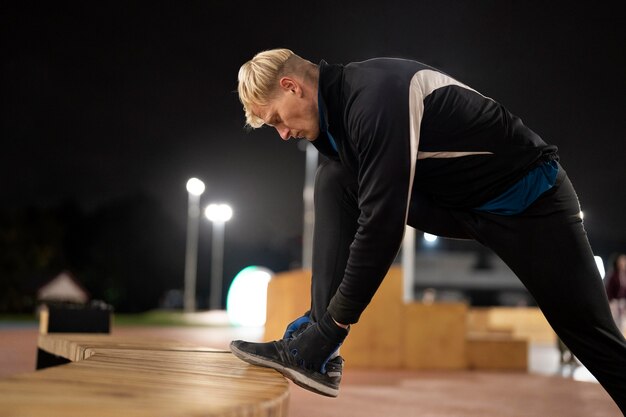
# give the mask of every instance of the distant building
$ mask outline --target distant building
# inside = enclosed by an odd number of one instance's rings
[[[536,303],[522,283],[503,261],[494,254],[482,252],[432,251],[416,252],[413,299],[431,298],[434,293],[437,301],[465,301],[474,306],[484,306],[501,305],[508,306],[535,305]]]
[[[89,294],[86,289],[82,286],[70,272],[64,271],[37,290],[37,298],[38,302],[69,303],[86,304],[89,300]]]

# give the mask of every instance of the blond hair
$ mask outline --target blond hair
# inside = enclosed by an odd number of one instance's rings
[[[255,55],[252,59],[241,66],[238,75],[238,91],[239,97],[244,109],[247,125],[253,128],[260,128],[264,123],[263,119],[254,114],[251,109],[252,105],[261,106],[267,105],[272,98],[278,85],[278,81],[280,77],[293,71],[298,73],[303,72],[301,63],[306,63],[312,65],[309,61],[304,60],[289,49],[282,48],[263,51]]]

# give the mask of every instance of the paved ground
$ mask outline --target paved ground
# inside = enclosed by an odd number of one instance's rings
[[[506,417],[618,417],[622,415],[599,385],[594,382],[582,382],[554,375],[558,368],[556,349],[548,346],[536,346],[531,351],[531,373],[521,373],[389,371],[350,369],[348,362],[339,398],[334,399],[326,398],[308,392],[293,385],[291,391],[290,416],[301,417],[348,417],[393,416],[446,417],[450,416],[485,417],[497,416]],[[257,330],[234,329],[226,327],[206,328],[194,327],[172,328],[150,327],[114,327],[112,334],[167,338],[187,341],[211,347],[227,349],[230,340],[240,338],[250,340],[258,339],[261,333]],[[35,370],[36,343],[38,329],[34,326],[10,326],[0,324],[0,377]],[[582,371],[581,378],[588,379]]]

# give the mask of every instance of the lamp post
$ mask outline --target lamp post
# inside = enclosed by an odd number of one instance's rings
[[[200,180],[196,178],[192,178],[187,181],[186,188],[188,192],[188,210],[187,233],[184,285],[184,312],[194,312],[196,308],[195,298],[196,290],[197,259],[198,245],[199,221],[200,209],[199,205],[200,197],[205,189],[205,184]]]
[[[402,253],[401,262],[403,274],[403,299],[404,303],[409,303],[413,301],[414,297],[414,283],[415,261],[415,229],[407,225],[405,227],[405,233],[402,245]]]
[[[311,142],[303,141],[306,148],[305,181],[303,192],[304,213],[303,226],[302,268],[312,270],[312,258],[313,238],[314,222],[315,218],[314,213],[314,189],[315,175],[318,163],[318,151]]]
[[[225,223],[232,218],[233,212],[231,207],[226,204],[209,204],[205,210],[205,215],[212,223],[212,241],[211,284],[210,308],[217,311],[220,307],[222,288],[223,262],[224,244],[224,235]]]

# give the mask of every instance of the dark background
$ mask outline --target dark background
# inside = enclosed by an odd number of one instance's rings
[[[166,289],[182,288],[187,198],[185,183],[191,175],[203,179],[208,187],[202,202],[225,201],[234,207],[234,219],[226,225],[225,277],[227,281],[246,265],[259,264],[279,272],[300,263],[304,154],[295,142],[284,143],[269,129],[245,133],[244,118],[235,92],[238,67],[260,50],[284,46],[311,60],[344,63],[379,56],[411,57],[437,67],[502,103],[547,141],[560,147],[561,159],[579,194],[593,251],[605,258],[614,251],[626,251],[625,145],[626,133],[626,31],[617,4],[532,1],[440,1],[383,2],[355,1],[264,2],[234,1],[136,2],[97,2],[40,4],[25,2],[0,7],[1,78],[0,173],[0,311],[30,309],[36,288],[62,270],[70,269],[92,294],[130,312],[155,307]],[[206,299],[210,266],[210,225],[202,221],[198,277],[200,294]]]

